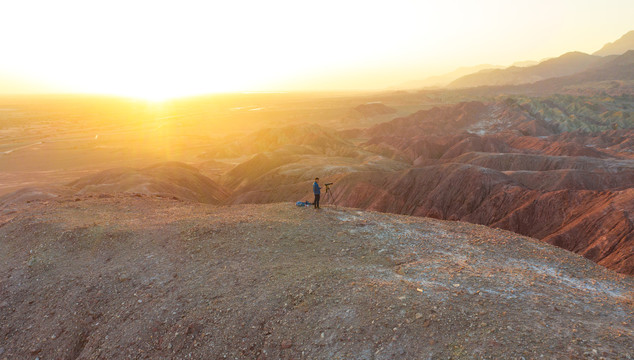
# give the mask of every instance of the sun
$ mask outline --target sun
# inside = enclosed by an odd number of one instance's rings
[[[126,84],[130,85],[123,89],[113,89],[107,93],[117,96],[122,96],[146,101],[150,103],[160,103],[172,99],[192,95],[192,92],[185,88],[180,88],[175,84],[147,85],[142,82],[134,85],[138,86],[129,86],[133,84]]]
[[[160,89],[148,89],[148,90],[138,94],[130,95],[132,97],[143,99],[149,102],[157,103],[165,101],[179,96],[179,95]]]

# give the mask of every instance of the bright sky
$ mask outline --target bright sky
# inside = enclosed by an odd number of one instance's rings
[[[0,78],[25,79],[48,86],[26,86],[33,90],[102,93],[156,98],[214,92],[250,91],[378,89],[451,71],[458,67],[485,63],[507,65],[516,61],[543,59],[576,50],[591,53],[634,28],[634,0],[524,0],[433,0],[348,1],[342,0],[191,1],[79,0],[0,0]],[[0,83],[0,92],[7,92]]]

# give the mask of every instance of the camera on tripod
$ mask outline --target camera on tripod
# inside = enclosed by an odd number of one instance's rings
[[[326,198],[327,196],[331,203],[332,201],[332,193],[330,187],[332,184],[333,186],[333,182],[329,182],[331,183],[326,183],[324,184],[325,188],[325,196]],[[336,208],[336,205],[335,206]]]

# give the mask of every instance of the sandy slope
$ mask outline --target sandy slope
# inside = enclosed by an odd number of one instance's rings
[[[634,329],[632,324],[634,279],[614,273],[570,252],[512,233],[471,224],[333,208],[317,211],[284,203],[264,205],[217,206],[138,195],[120,194],[60,198],[15,205],[0,218],[0,359],[186,358],[334,359],[455,358],[631,358]]]

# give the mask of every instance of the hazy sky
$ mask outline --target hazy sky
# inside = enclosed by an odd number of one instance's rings
[[[591,53],[634,28],[634,0],[534,0],[530,1],[480,0],[300,1],[237,1],[180,1],[0,0],[0,79],[17,78],[48,84],[46,92],[52,88],[74,92],[87,92],[156,97],[223,91],[322,89],[377,89],[450,71],[457,67],[486,63],[504,65],[523,60],[537,60],[576,50]]]

